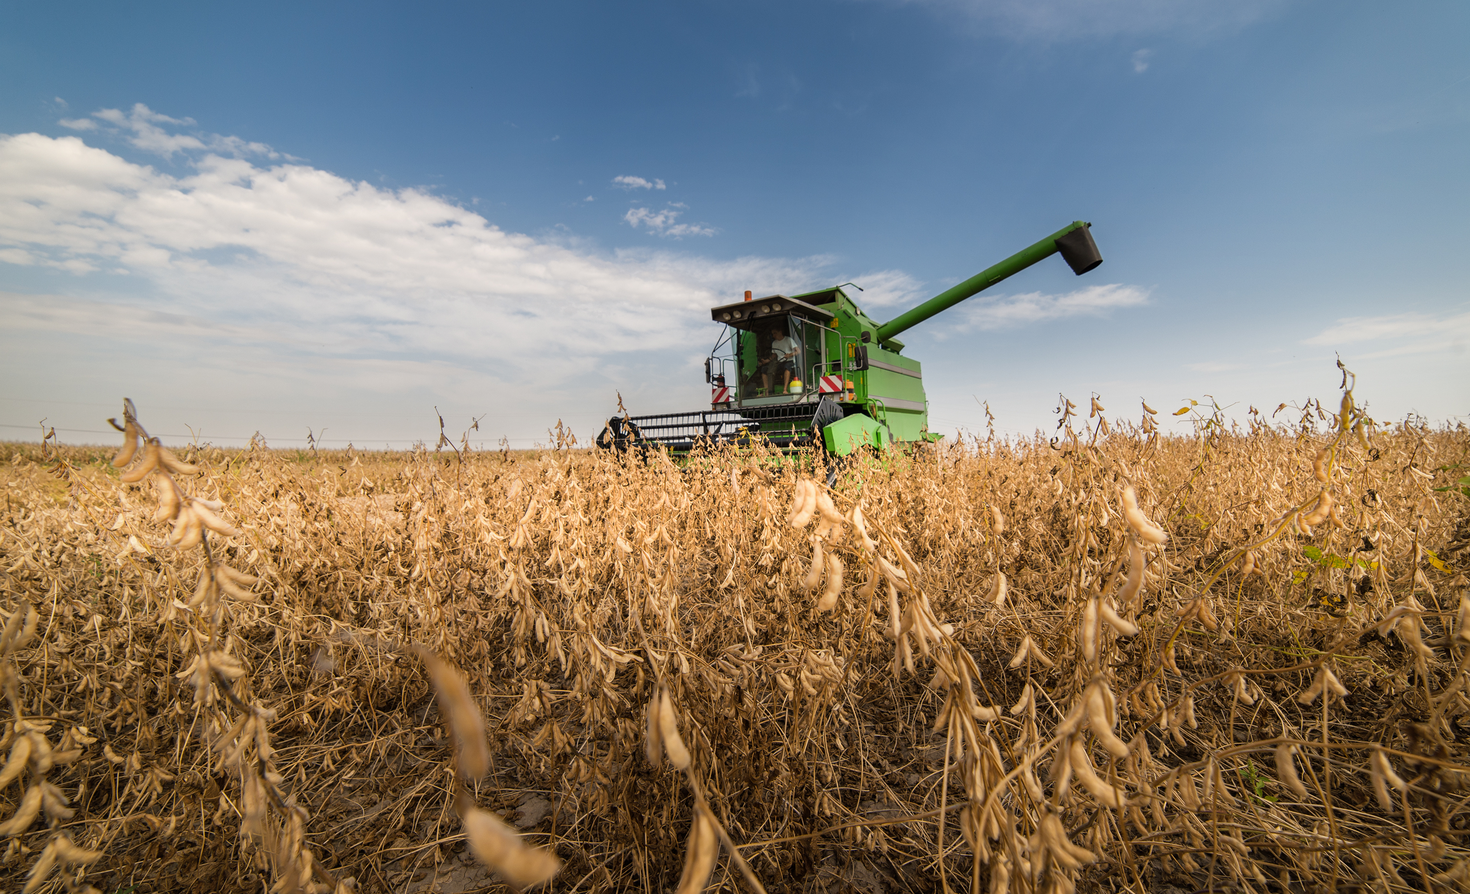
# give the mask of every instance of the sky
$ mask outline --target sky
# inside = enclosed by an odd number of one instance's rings
[[[447,434],[485,448],[542,444],[560,420],[586,442],[622,402],[634,414],[708,408],[702,361],[722,334],[707,310],[743,294],[790,294],[842,283],[874,319],[885,320],[1077,219],[1090,221],[1105,264],[1079,279],[1055,256],[904,334],[905,354],[922,361],[934,431],[984,433],[987,404],[1001,436],[1053,429],[1060,394],[1085,409],[1094,394],[1113,419],[1138,419],[1145,399],[1178,431],[1173,409],[1208,395],[1234,415],[1338,397],[1337,358],[1357,374],[1357,396],[1377,419],[1455,424],[1470,417],[1470,294],[1464,217],[1470,198],[1470,4],[1449,0],[1394,4],[1316,0],[681,0],[677,2],[298,3],[13,4],[0,35],[0,440],[39,439],[42,420],[69,444],[112,441],[105,421],[132,397],[147,428],[168,440],[239,444],[258,432],[273,446],[404,447]]]

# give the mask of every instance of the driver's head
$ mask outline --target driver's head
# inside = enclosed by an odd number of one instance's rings
[[[779,326],[771,328],[771,334],[774,339],[784,338],[786,334],[784,328]]]

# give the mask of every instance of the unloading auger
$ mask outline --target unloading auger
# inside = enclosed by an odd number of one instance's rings
[[[705,444],[762,442],[787,452],[817,447],[839,457],[867,447],[877,450],[939,438],[928,430],[927,407],[920,362],[901,354],[905,346],[895,336],[1058,252],[1079,277],[1103,263],[1087,222],[1077,221],[881,325],[867,316],[840,286],[788,297],[780,294],[754,299],[748,290],[743,301],[711,308],[712,319],[727,328],[705,363],[705,376],[712,389],[711,409],[673,414],[612,417],[596,440],[598,447],[622,451],[660,449],[682,456]]]

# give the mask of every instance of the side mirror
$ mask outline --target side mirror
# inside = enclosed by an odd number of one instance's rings
[[[711,359],[707,357],[704,363],[704,371],[707,384],[712,382]]]
[[[853,369],[859,371],[864,371],[869,368],[868,351],[866,344],[855,346],[853,361]]]

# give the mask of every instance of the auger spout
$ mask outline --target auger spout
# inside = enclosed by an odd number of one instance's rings
[[[1077,276],[1093,269],[1103,261],[1090,232],[1090,222],[1076,221],[1070,225],[907,311],[876,329],[877,340],[881,343],[1054,254],[1060,252]]]

